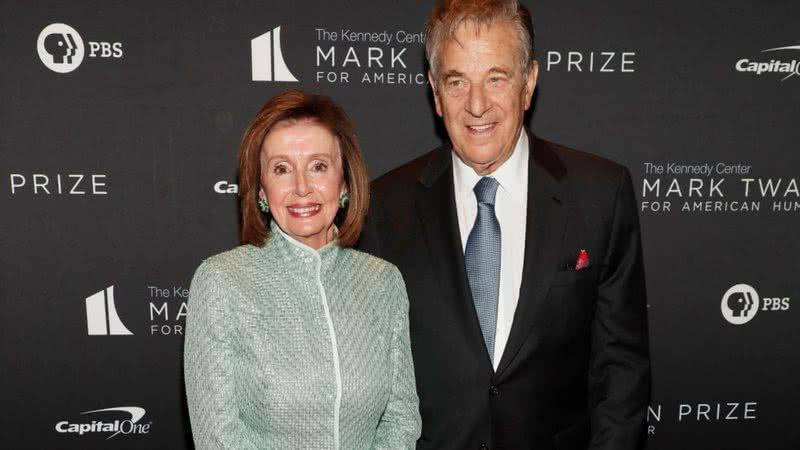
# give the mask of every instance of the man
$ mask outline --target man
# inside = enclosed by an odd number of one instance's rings
[[[410,300],[411,337],[423,425],[418,449],[636,449],[641,445],[649,393],[649,366],[645,292],[639,226],[629,171],[613,162],[538,139],[522,126],[536,84],[538,65],[533,58],[533,33],[529,12],[515,0],[444,0],[433,10],[426,31],[426,47],[437,114],[443,119],[451,142],[379,178],[373,185],[373,204],[360,247],[396,264],[403,273]]]

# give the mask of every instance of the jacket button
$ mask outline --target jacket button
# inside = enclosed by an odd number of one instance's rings
[[[489,448],[487,444],[484,443],[480,445],[479,450],[489,450]]]
[[[495,385],[491,385],[489,389],[489,391],[490,395],[495,396],[499,395],[500,391],[498,387]]]

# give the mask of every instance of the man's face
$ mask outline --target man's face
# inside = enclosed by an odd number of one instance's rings
[[[453,39],[444,42],[440,51],[438,79],[434,80],[429,71],[429,81],[433,87],[437,114],[442,117],[456,153],[464,163],[481,175],[492,173],[512,155],[521,128],[525,111],[529,108],[537,77],[538,65],[534,63],[527,76],[523,76],[513,26],[507,22],[499,22],[478,28],[468,21],[458,28]]]

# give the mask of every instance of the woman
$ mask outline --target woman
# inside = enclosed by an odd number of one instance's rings
[[[193,436],[197,448],[279,448],[320,449],[413,448],[421,430],[409,337],[405,286],[396,266],[350,248],[359,236],[368,203],[368,180],[353,129],[342,109],[327,97],[290,90],[271,99],[258,113],[244,135],[240,151],[240,185],[242,217],[242,246],[207,259],[200,265],[191,284],[184,359],[187,396]]]

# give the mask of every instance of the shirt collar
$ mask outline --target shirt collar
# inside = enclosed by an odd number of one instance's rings
[[[510,195],[514,202],[525,204],[527,200],[527,193],[529,149],[529,139],[524,128],[522,128],[513,152],[509,159],[494,172],[486,176],[496,178],[501,189]],[[481,177],[471,168],[464,163],[455,153],[452,152],[454,183],[456,194],[462,198],[473,195],[472,190]]]

